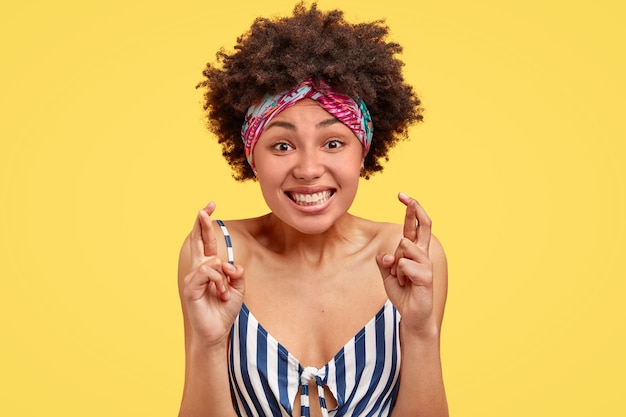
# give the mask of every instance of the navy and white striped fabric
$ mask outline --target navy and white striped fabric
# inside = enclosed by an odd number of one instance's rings
[[[319,369],[303,365],[263,328],[244,303],[231,329],[229,357],[229,370],[233,402],[240,417],[289,417],[293,415],[293,406],[296,396],[300,393],[301,406],[300,416],[309,417],[309,381],[315,381],[323,417],[388,417],[391,413],[399,385],[400,355],[399,330],[400,315],[389,300],[375,316],[351,339],[340,350],[326,365]],[[327,410],[324,394],[324,385],[328,388],[338,403],[334,410]],[[229,254],[229,262],[234,262],[230,237],[222,221],[218,221],[226,237]]]

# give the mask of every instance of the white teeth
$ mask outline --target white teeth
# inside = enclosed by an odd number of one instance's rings
[[[312,205],[321,204],[328,200],[332,195],[331,191],[324,191],[320,192],[311,194],[291,193],[291,197],[297,204],[302,205]]]

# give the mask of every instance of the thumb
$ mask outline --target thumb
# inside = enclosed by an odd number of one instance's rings
[[[228,276],[229,280],[229,286],[243,295],[245,289],[244,280],[244,271],[241,265],[226,263],[222,265],[224,273]]]
[[[376,255],[376,261],[379,269],[381,273],[382,278],[385,279],[390,275],[392,275],[391,271],[395,261],[395,256],[389,254],[384,253]]]

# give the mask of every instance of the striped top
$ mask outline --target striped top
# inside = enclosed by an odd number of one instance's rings
[[[300,393],[300,415],[306,417],[310,416],[309,403],[309,381],[315,381],[323,416],[338,417],[388,417],[394,405],[399,383],[400,357],[399,328],[400,316],[389,299],[373,318],[352,338],[345,344],[329,362],[319,369],[304,365],[266,331],[244,303],[231,329],[228,364],[233,402],[238,415],[242,417],[285,417],[293,415],[293,406],[296,396]],[[335,409],[327,410],[324,394],[324,385],[328,388],[338,403]],[[224,223],[218,220],[227,242],[229,262],[234,263],[231,240]]]

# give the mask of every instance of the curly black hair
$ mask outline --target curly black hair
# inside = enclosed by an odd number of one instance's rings
[[[196,87],[205,89],[204,95],[207,126],[217,137],[222,147],[222,153],[234,171],[233,177],[240,181],[256,178],[247,161],[241,136],[241,129],[247,109],[266,94],[291,89],[303,79],[312,78],[316,84],[323,80],[342,93],[363,99],[371,114],[374,127],[374,135],[370,150],[365,159],[362,176],[366,178],[383,169],[381,162],[388,159],[388,151],[401,139],[407,138],[408,126],[423,119],[420,101],[410,85],[406,84],[401,71],[404,63],[395,57],[403,51],[398,43],[386,41],[389,29],[382,20],[356,24],[347,23],[341,10],[319,11],[315,2],[308,8],[301,2],[295,6],[292,16],[272,19],[258,17],[247,33],[239,37],[232,53],[228,53],[222,48],[217,54],[217,62],[207,64],[203,72],[205,79]]]

